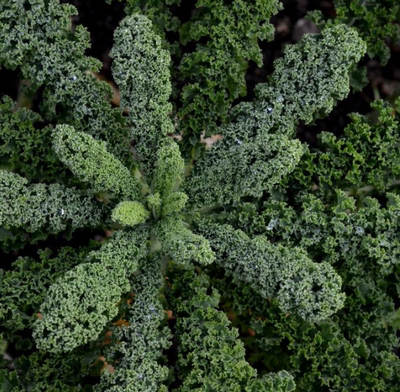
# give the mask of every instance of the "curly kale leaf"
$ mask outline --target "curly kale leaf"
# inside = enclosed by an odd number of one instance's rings
[[[125,226],[134,226],[145,222],[150,216],[149,211],[141,203],[134,201],[123,201],[118,204],[114,209],[112,213],[112,220],[118,222]]]
[[[182,180],[184,169],[184,161],[180,153],[179,147],[175,142],[170,142],[158,151],[158,156],[155,168],[155,175],[154,175],[152,188],[154,193],[159,193],[163,199],[179,186],[179,184]]]
[[[55,129],[53,135],[53,147],[58,157],[73,173],[78,179],[89,184],[94,193],[107,192],[116,197],[136,199],[140,197],[141,193],[141,187],[139,182],[127,168],[112,154],[107,151],[106,142],[98,141],[91,136],[83,132],[75,131],[73,127],[66,125],[58,125]]]
[[[45,83],[53,82],[68,75],[71,67],[71,59],[73,59],[73,67],[82,71],[99,69],[100,64],[97,60],[85,56],[84,52],[89,46],[89,36],[87,30],[79,25],[73,33],[71,29],[71,17],[76,14],[76,8],[68,4],[61,4],[57,1],[34,0],[18,1],[13,0],[8,2],[3,2],[0,6],[0,34],[1,38],[0,49],[0,63],[13,70],[20,66],[23,78],[29,78],[35,85],[39,86]]]
[[[129,121],[130,137],[134,143],[134,149],[137,157],[141,162],[146,175],[151,178],[158,149],[166,142],[166,135],[174,132],[174,126],[169,116],[172,110],[172,105],[168,102],[171,91],[170,73],[169,69],[170,61],[170,53],[162,47],[162,39],[153,31],[151,21],[145,16],[135,14],[122,20],[114,35],[114,44],[110,54],[113,59],[112,71],[115,80],[120,90],[121,100],[121,107],[129,109]]]
[[[68,272],[57,282],[52,285],[48,291],[47,297],[40,308],[41,318],[36,322],[33,335],[39,349],[55,353],[71,351],[76,347],[96,338],[103,329],[107,322],[117,315],[118,311],[117,304],[123,292],[129,291],[130,286],[125,274],[119,268],[111,268],[99,263],[83,263]]]
[[[181,192],[172,192],[165,198],[161,213],[163,218],[164,217],[178,213],[183,209],[186,204],[188,200],[188,196],[185,193]]]
[[[161,244],[164,253],[178,263],[186,264],[194,261],[203,264],[210,264],[215,260],[215,256],[210,246],[209,241],[202,236],[194,233],[186,227],[184,222],[174,217],[168,217],[164,219],[157,225],[156,230],[157,237]]]
[[[399,115],[400,100],[397,100],[394,108],[380,100],[371,103],[371,107],[377,111],[377,117],[373,118],[354,113],[350,115],[351,122],[344,130],[344,134],[338,137],[328,132],[323,132],[318,135],[318,146],[305,153],[301,162],[288,178],[288,186],[295,188],[306,188],[311,189],[312,185],[317,187],[315,194],[329,200],[335,197],[334,189],[342,189],[361,196],[366,190],[382,192],[390,189],[399,177],[400,173],[400,139],[398,130],[400,126]]]
[[[282,132],[286,133],[291,131],[291,126],[287,129],[281,128],[289,122],[303,121],[308,124],[312,122],[317,115],[325,115],[331,111],[338,100],[346,98],[350,91],[350,71],[366,52],[366,46],[355,30],[342,25],[338,25],[324,30],[319,34],[306,34],[300,43],[295,45],[287,45],[284,49],[284,56],[274,62],[274,71],[266,83],[257,84],[255,92],[260,106],[264,102],[268,102],[273,105],[277,103],[283,103],[283,108],[278,121]]]
[[[138,267],[138,262],[143,258],[147,251],[147,241],[148,233],[146,227],[140,227],[132,229],[127,229],[123,231],[117,231],[113,233],[111,239],[102,244],[101,248],[88,254],[88,259],[92,260],[96,260],[111,268],[115,267],[125,269],[128,273],[128,275],[134,272]]]
[[[75,229],[88,226],[94,226],[99,225],[104,217],[104,209],[94,203],[93,197],[73,188],[66,188],[59,184],[35,184],[27,185],[28,181],[24,178],[14,173],[0,170],[0,224],[5,228],[21,227],[29,233],[37,231],[43,228],[48,228],[49,232],[58,233],[64,230],[68,227]]]
[[[278,245],[273,245],[265,237],[259,236],[251,239],[243,232],[228,225],[221,225],[210,222],[204,221],[198,223],[198,231],[209,240],[211,247],[217,256],[216,263],[225,269],[237,281],[243,281],[251,287],[265,299],[276,298],[283,312],[295,313],[307,320],[315,322],[325,319],[333,314],[343,307],[344,299],[344,294],[340,292],[342,283],[341,278],[328,263],[314,263],[301,248],[288,248]]]
[[[97,338],[107,323],[118,314],[118,303],[122,294],[129,291],[131,286],[129,278],[138,267],[139,260],[145,256],[148,250],[144,241],[145,232],[124,232],[111,239],[111,244],[106,243],[103,248],[90,256],[98,260],[80,264],[69,271],[50,286],[46,298],[40,308],[40,316],[34,326],[33,336],[39,349],[54,353],[67,352],[71,351],[77,347]]]
[[[205,157],[196,162],[193,172],[184,185],[185,192],[189,194],[189,202],[192,207],[210,206],[214,204],[224,204],[233,201],[238,201],[244,196],[262,197],[263,192],[279,182],[282,178],[293,170],[299,162],[304,150],[299,140],[291,140],[282,135],[263,133],[252,140],[244,141],[237,139],[234,144],[230,140],[218,142]],[[232,127],[239,132],[239,124]]]
[[[335,10],[335,18],[325,21],[320,11],[312,11],[308,13],[308,17],[316,23],[321,28],[335,24],[344,23],[357,29],[361,37],[367,44],[368,56],[373,57],[378,56],[384,66],[386,65],[390,57],[390,48],[387,41],[396,44],[400,42],[400,28],[397,22],[400,20],[400,6],[396,0],[386,0],[377,2],[372,0],[365,0],[360,2],[349,0],[334,0]]]
[[[245,76],[249,60],[254,61],[260,68],[262,64],[262,55],[258,44],[259,40],[273,40],[274,30],[269,19],[283,7],[277,0],[235,0],[228,3],[222,0],[198,0],[196,4],[196,11],[188,22],[184,23],[180,29],[180,40],[182,44],[196,43],[196,50],[184,54],[179,66],[179,79],[184,83],[181,94],[182,106],[179,110],[180,128],[187,141],[194,136],[198,137],[203,133],[209,135],[217,131],[217,124],[226,122],[228,118],[228,112],[234,100],[246,94],[246,85]]]
[[[135,13],[145,12],[147,17],[152,21],[159,34],[162,35],[166,31],[177,31],[180,25],[178,17],[174,16],[169,7],[175,5],[180,5],[181,0],[162,0],[164,1],[156,0],[124,0],[125,4],[125,11],[128,16]],[[113,0],[106,0],[107,2],[111,2]]]
[[[142,260],[140,264],[140,273],[133,278],[132,284],[134,295],[134,300],[127,310],[125,315],[126,321],[122,327],[114,327],[111,331],[111,344],[106,347],[104,355],[107,361],[113,368],[112,372],[106,370],[102,373],[100,382],[95,388],[95,392],[141,392],[146,390],[150,391],[167,392],[167,388],[164,384],[169,374],[168,368],[160,363],[163,351],[169,347],[172,336],[168,327],[161,327],[165,316],[162,305],[159,300],[159,290],[163,282],[163,278],[160,272],[161,268],[161,259],[158,255]]]
[[[43,125],[41,116],[37,113],[25,108],[15,108],[15,103],[8,97],[4,97],[0,103],[0,161],[3,168],[7,167],[13,171],[30,180],[34,179],[43,182],[67,181],[65,170],[51,147],[51,127]]]
[[[215,143],[209,152],[196,162],[191,175],[185,185],[185,189],[193,206],[203,206],[226,203],[239,200],[242,196],[253,196],[258,197],[292,171],[299,161],[304,149],[298,141],[288,139],[293,135],[297,123],[301,120],[309,123],[321,112],[326,113],[331,111],[336,100],[345,98],[349,92],[349,70],[358,61],[365,50],[365,45],[355,31],[343,26],[336,26],[326,30],[320,35],[308,35],[298,44],[285,47],[284,57],[275,61],[275,70],[267,84],[257,86],[257,100],[252,103],[239,104],[232,111],[232,123],[220,128],[223,139]]]

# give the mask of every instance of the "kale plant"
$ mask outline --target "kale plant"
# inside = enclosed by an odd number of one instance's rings
[[[393,352],[399,320],[393,299],[399,287],[399,196],[395,193],[398,175],[399,118],[396,110],[379,101],[372,106],[380,112],[377,122],[355,114],[343,137],[323,134],[314,152],[296,138],[296,127],[327,115],[350,92],[350,74],[368,48],[355,29],[342,24],[327,27],[319,34],[305,36],[299,44],[286,46],[267,81],[256,86],[254,101],[232,104],[245,90],[245,73],[249,59],[263,64],[257,39],[272,39],[273,27],[267,20],[281,8],[276,0],[199,1],[193,19],[182,24],[172,13],[180,1],[126,1],[126,15],[115,31],[112,51],[112,74],[120,95],[120,107],[110,106],[111,88],[92,75],[100,69],[99,61],[84,55],[90,43],[87,30],[70,24],[76,9],[55,0],[13,0],[0,3],[0,65],[23,78],[21,92],[32,105],[31,110],[4,96],[0,109],[0,242],[7,258],[0,272],[0,347],[4,356],[0,365],[0,384],[3,391],[196,391],[241,392],[376,390],[396,391],[399,361]],[[168,42],[165,31],[179,32],[181,44],[200,41],[191,54]],[[218,135],[217,141],[208,149],[201,145],[201,136]],[[92,240],[96,230],[109,233],[99,241]],[[253,340],[243,338],[243,328],[251,328]],[[177,69],[171,61],[171,54],[181,58]],[[374,195],[386,198],[382,205]],[[81,235],[82,244],[74,245]]]

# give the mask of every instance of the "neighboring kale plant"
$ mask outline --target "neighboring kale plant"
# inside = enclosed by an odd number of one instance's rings
[[[316,23],[320,27],[332,26],[334,24],[345,24],[358,30],[361,37],[367,44],[367,52],[370,57],[378,56],[384,66],[390,58],[390,45],[400,45],[400,3],[396,0],[382,0],[378,1],[372,0],[334,0],[335,10],[335,17],[326,21],[320,11],[313,11],[309,12],[308,17]]]

